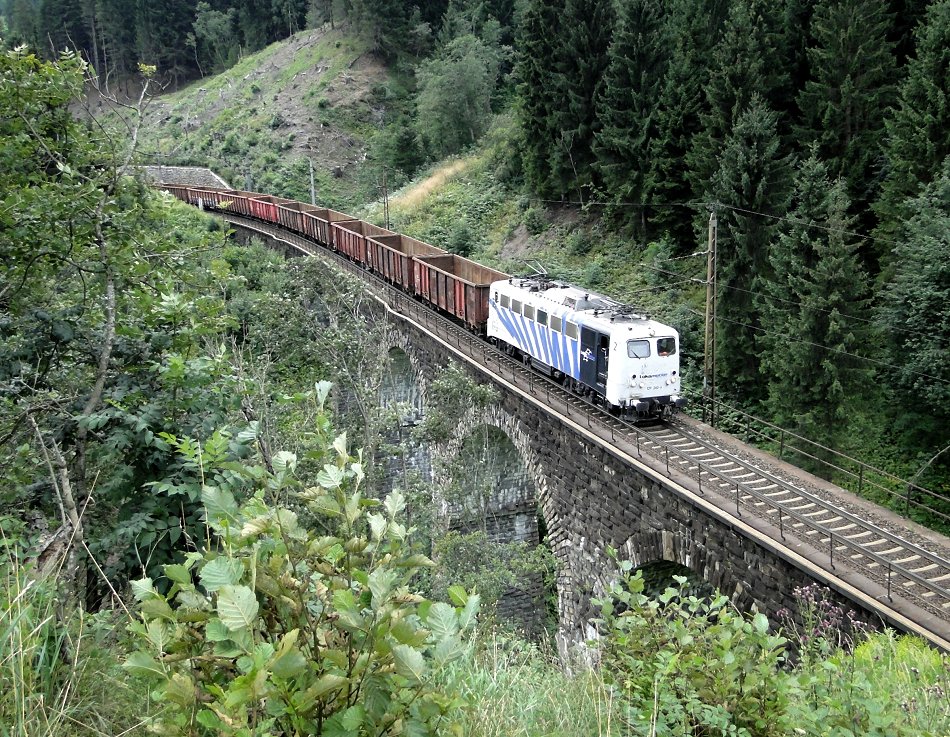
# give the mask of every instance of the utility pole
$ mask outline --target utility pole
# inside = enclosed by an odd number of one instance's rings
[[[389,203],[388,188],[387,169],[384,167],[382,171],[382,181],[383,197],[384,211],[385,227],[388,231],[390,228],[390,222]]]
[[[716,338],[715,334],[716,318],[716,295],[717,291],[716,278],[717,273],[716,263],[717,219],[715,208],[710,213],[708,231],[705,331],[705,351],[703,392],[705,401],[703,407],[703,420],[707,422],[706,411],[707,404],[710,412],[709,423],[715,427],[716,423],[715,396],[715,354]]]
[[[316,205],[315,196],[315,191],[314,170],[312,158],[308,156],[309,168],[310,186],[311,204],[315,206]]]

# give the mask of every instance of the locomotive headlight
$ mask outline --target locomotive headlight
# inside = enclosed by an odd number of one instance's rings
[[[644,384],[642,382],[640,383],[639,384],[639,388],[644,388]]]

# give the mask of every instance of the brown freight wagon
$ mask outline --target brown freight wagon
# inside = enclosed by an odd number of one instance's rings
[[[160,185],[161,189],[171,194],[178,199],[186,203],[189,203],[189,198],[188,187],[183,185],[165,184],[163,183]]]
[[[291,202],[289,199],[276,197],[268,195],[258,195],[250,199],[250,206],[252,215],[268,222],[279,223],[278,214],[278,206]]]
[[[220,200],[219,205],[222,209],[249,217],[253,216],[250,203],[252,198],[260,196],[259,193],[255,193],[241,190],[222,190],[220,194]]]
[[[460,319],[472,330],[480,334],[485,334],[487,324],[489,292],[491,283],[509,278],[509,275],[454,254],[431,256],[416,256],[413,260],[415,279],[415,294],[436,307]]]
[[[217,188],[196,188],[195,190],[204,209],[220,209],[221,201],[226,201],[225,190]]]
[[[334,243],[332,228],[333,223],[344,221],[350,221],[354,220],[353,216],[330,209],[321,208],[311,212],[306,216],[314,221],[313,226],[317,242],[329,248],[337,248]]]
[[[367,244],[367,261],[370,268],[392,283],[411,293],[414,292],[415,274],[412,265],[412,256],[445,254],[444,250],[429,244],[401,234],[380,235],[369,238]]]
[[[310,204],[296,201],[290,201],[278,205],[280,224],[294,231],[312,238],[316,239],[316,223],[312,218],[307,217],[307,213],[319,212],[320,208]]]
[[[394,232],[361,220],[349,220],[331,223],[331,225],[335,248],[359,264],[367,265],[366,238],[384,235],[394,235]]]

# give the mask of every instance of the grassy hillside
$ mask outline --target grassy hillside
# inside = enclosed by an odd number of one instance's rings
[[[359,177],[360,165],[365,159],[373,136],[392,109],[407,98],[402,83],[355,39],[338,30],[307,30],[249,56],[224,73],[198,81],[174,93],[158,97],[150,107],[145,128],[143,154],[154,163],[210,166],[237,188],[246,188],[309,201],[309,159],[313,161],[317,200],[332,207],[351,207],[376,193]]]

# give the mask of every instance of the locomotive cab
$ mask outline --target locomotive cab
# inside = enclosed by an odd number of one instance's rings
[[[578,393],[595,397],[611,409],[639,418],[668,416],[685,402],[680,397],[678,334],[670,327],[654,321],[607,297],[542,277],[508,279],[491,284],[487,332],[490,339],[545,373],[564,382]]]

